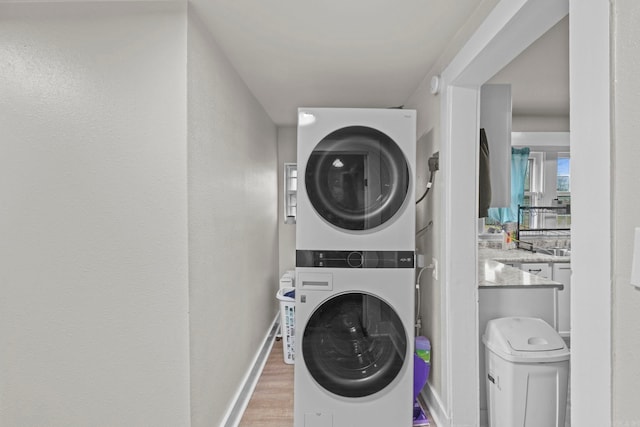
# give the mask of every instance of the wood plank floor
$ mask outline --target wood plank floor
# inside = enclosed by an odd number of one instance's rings
[[[294,393],[293,389],[294,379],[294,365],[285,364],[282,341],[275,341],[270,354],[257,385],[238,427],[282,427],[293,426],[293,403]]]
[[[238,427],[288,427],[293,426],[293,401],[294,365],[284,364],[282,341],[275,341],[273,347],[257,385]],[[427,412],[431,427],[437,427],[430,416]]]

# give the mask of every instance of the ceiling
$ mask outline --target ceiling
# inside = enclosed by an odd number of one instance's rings
[[[488,83],[511,83],[512,101],[512,111],[514,116],[569,116],[569,18],[565,17],[490,80]]]
[[[472,15],[483,0],[404,0],[400,2],[385,0],[325,0],[318,2],[303,0],[272,0],[268,1],[242,0],[191,0],[191,5],[208,27],[216,41],[253,94],[278,126],[296,125],[298,107],[367,107],[380,108],[401,106],[416,89],[461,27]],[[515,97],[538,95],[544,90],[551,97],[562,93],[555,86],[553,67],[532,67],[516,60],[496,77],[496,83],[516,79],[524,69],[529,87],[536,78],[552,82],[526,89],[513,85],[514,113],[520,106]],[[553,39],[537,52],[537,60],[549,58],[548,49],[556,50],[557,43]],[[522,103],[522,109],[541,110],[543,101]],[[554,102],[554,109],[563,108],[560,102]],[[568,105],[568,72],[566,87]],[[568,46],[566,60],[568,69]]]
[[[405,0],[401,2],[386,0],[270,0],[266,1],[244,0],[191,0],[192,5],[209,28],[214,38],[247,85],[277,125],[295,125],[298,107],[390,107],[402,105],[415,90],[449,42],[480,4],[482,0]]]

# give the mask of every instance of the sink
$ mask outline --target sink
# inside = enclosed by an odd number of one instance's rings
[[[562,248],[538,248],[534,251],[543,254],[551,255],[556,256],[569,256],[571,253],[570,249]]]

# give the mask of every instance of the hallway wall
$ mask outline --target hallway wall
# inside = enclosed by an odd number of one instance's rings
[[[189,424],[189,401],[186,128],[186,26],[184,4],[164,2],[71,3],[0,3],[0,126],[2,137],[0,144],[0,323],[0,425],[13,427],[140,426],[185,426]]]
[[[615,82],[613,93],[614,111],[613,130],[612,173],[611,180],[613,191],[613,230],[614,240],[612,246],[613,260],[612,343],[613,387],[612,394],[613,426],[640,426],[640,408],[635,397],[640,379],[640,365],[637,360],[640,347],[640,289],[632,287],[630,283],[634,227],[640,227],[640,194],[637,190],[637,184],[640,180],[640,170],[637,165],[640,160],[640,148],[637,142],[640,129],[637,119],[640,109],[640,84],[637,78],[640,68],[638,61],[638,42],[640,35],[637,25],[640,15],[640,5],[634,0],[616,0],[614,4],[612,39],[615,59],[612,78]]]
[[[191,370],[192,426],[218,426],[240,386],[278,309],[275,295],[278,288],[278,185],[277,132],[276,127],[232,67],[192,8],[188,10],[188,63],[189,239]]]

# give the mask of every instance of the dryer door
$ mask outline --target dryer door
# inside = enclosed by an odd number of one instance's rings
[[[305,328],[302,339],[303,359],[311,375],[320,386],[337,395],[347,397],[362,397],[374,394],[384,389],[398,376],[405,362],[407,349],[407,335],[400,319],[394,310],[382,300],[373,295],[353,292],[332,297],[320,305],[311,316]]]
[[[373,128],[361,126],[351,126],[334,131],[319,142],[311,154],[306,166],[305,179],[307,194],[312,205],[319,215],[334,226],[349,230],[367,230],[377,227],[391,219],[401,208],[409,190],[409,169],[404,155],[396,143],[387,135]]]

